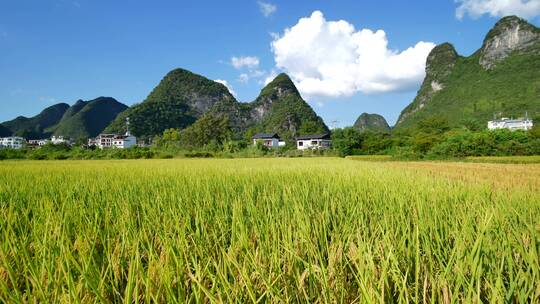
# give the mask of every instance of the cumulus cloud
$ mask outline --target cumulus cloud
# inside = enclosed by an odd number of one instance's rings
[[[258,57],[252,56],[243,56],[239,57],[233,56],[231,59],[231,64],[237,69],[248,68],[252,69],[258,67],[258,66],[260,62]]]
[[[473,18],[477,18],[483,15],[487,14],[493,17],[500,17],[510,15],[517,15],[524,18],[532,18],[540,15],[540,0],[457,0],[455,1],[460,4],[456,10],[456,15],[458,19],[462,19],[466,14]]]
[[[215,82],[223,84],[229,91],[232,95],[236,97],[237,96],[235,91],[234,91],[232,87],[226,80],[217,79],[213,81],[215,81]]]
[[[321,11],[314,11],[311,16],[300,19],[296,25],[285,30],[283,34],[273,40],[272,49],[277,68],[286,72],[295,82],[302,93],[309,96],[323,96],[334,97],[349,96],[358,92],[367,93],[381,93],[414,89],[421,83],[425,74],[425,62],[430,51],[435,47],[434,43],[422,41],[401,52],[389,49],[386,34],[383,30],[373,31],[369,29],[356,30],[354,26],[346,21],[327,21]]]
[[[270,16],[277,11],[277,6],[273,4],[261,1],[258,1],[259,9],[262,14],[266,17],[268,17]]]

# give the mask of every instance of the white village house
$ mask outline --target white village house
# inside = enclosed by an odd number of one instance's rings
[[[131,135],[128,131],[125,135],[113,134],[100,134],[95,138],[89,140],[89,146],[95,146],[101,149],[110,148],[117,148],[124,149],[133,147],[137,145],[136,141],[136,137]]]
[[[488,129],[491,130],[499,129],[520,130],[528,130],[532,129],[533,125],[533,121],[527,117],[529,116],[527,114],[526,117],[521,119],[516,119],[504,118],[497,120],[488,121]]]
[[[53,136],[49,139],[36,139],[28,140],[27,142],[29,147],[35,148],[42,147],[48,144],[58,145],[63,144],[69,145],[73,145],[73,140],[69,138],[67,138],[63,136]]]
[[[70,145],[72,142],[73,141],[69,138],[65,138],[64,136],[52,136],[50,142],[55,145],[61,144],[65,144]]]
[[[24,138],[15,136],[10,136],[12,137],[8,137],[0,138],[0,148],[13,149],[22,149],[24,146],[26,141]]]
[[[125,149],[133,147],[137,145],[137,140],[135,136],[131,135],[129,128],[129,117],[126,120],[126,127],[127,131],[124,135],[116,134],[99,134],[95,139],[89,139],[88,144],[90,146],[96,146],[101,149],[110,148],[114,148]]]
[[[313,150],[326,149],[331,147],[331,140],[329,134],[317,134],[315,135],[306,135],[297,137],[296,140],[297,150]]]
[[[275,133],[270,134],[262,133],[258,133],[260,134],[256,134],[252,137],[253,143],[253,145],[257,145],[258,142],[260,142],[265,146],[271,148],[277,148],[285,145],[285,142],[280,140],[280,137]]]
[[[40,147],[45,145],[51,141],[48,139],[34,139],[32,140],[28,140],[27,142],[30,147]]]

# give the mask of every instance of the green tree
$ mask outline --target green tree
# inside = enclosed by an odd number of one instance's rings
[[[324,133],[325,131],[323,127],[322,129],[320,122],[311,120],[305,120],[301,125],[298,131],[299,134],[311,134]]]
[[[161,140],[164,142],[178,142],[180,139],[180,130],[172,128],[171,128],[164,130]]]
[[[540,118],[538,121],[537,119],[537,124],[533,126],[534,127],[530,130],[529,131],[529,136],[534,139],[540,139]]]
[[[332,143],[333,147],[341,156],[345,156],[354,154],[359,152],[362,147],[363,136],[360,131],[352,127],[348,127],[343,129],[335,129],[332,134]]]
[[[435,116],[419,121],[417,126],[416,131],[413,137],[413,149],[418,152],[422,154],[426,153],[434,146],[443,140],[443,134],[449,130],[450,130],[449,124],[447,119],[443,117]]]
[[[363,131],[362,134],[363,138],[362,145],[362,152],[366,154],[380,154],[384,152],[392,146],[392,141],[391,137],[389,133],[377,132],[367,131]]]
[[[428,118],[422,120],[418,122],[417,128],[417,132],[419,132],[429,134],[441,134],[449,130],[450,130],[449,122],[446,118],[439,116],[436,116]]]
[[[223,145],[225,142],[230,140],[232,135],[232,130],[227,116],[207,113],[197,120],[194,124],[180,132],[179,136],[181,145],[187,147],[201,147],[212,144],[213,145]]]

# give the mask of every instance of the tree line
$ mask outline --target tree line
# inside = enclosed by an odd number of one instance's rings
[[[511,131],[506,129],[492,130],[479,130],[475,128],[467,127],[451,128],[447,120],[439,117],[433,117],[419,122],[415,128],[401,131],[379,132],[360,131],[351,127],[334,130],[332,135],[333,147],[341,156],[354,155],[391,155],[396,158],[403,159],[432,159],[459,158],[473,156],[502,156],[525,155],[540,155],[540,129],[537,125],[530,131]]]
[[[438,116],[420,121],[414,129],[381,132],[361,131],[352,127],[332,130],[332,148],[324,151],[298,151],[294,141],[289,141],[286,146],[274,150],[259,144],[253,145],[249,131],[243,138],[236,138],[226,115],[206,114],[189,127],[182,129],[167,129],[159,136],[153,137],[151,147],[124,149],[99,149],[84,147],[84,140],[72,147],[65,145],[48,145],[39,149],[0,150],[0,159],[123,159],[189,157],[250,157],[273,156],[291,157],[328,155],[333,156],[366,155],[390,155],[396,159],[436,159],[459,158],[474,156],[495,156],[540,155],[540,129],[537,125],[530,131],[488,130],[480,130],[468,127],[451,128],[447,120]]]

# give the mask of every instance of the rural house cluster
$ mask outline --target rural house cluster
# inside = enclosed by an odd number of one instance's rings
[[[97,137],[88,139],[86,146],[90,148],[95,147],[101,149],[112,148],[125,149],[138,146],[137,138],[130,133],[129,128],[129,117],[126,120],[126,134],[99,134]],[[62,136],[53,136],[49,139],[26,140],[25,138],[16,136],[8,137],[0,138],[0,148],[17,149],[21,149],[25,147],[34,148],[42,147],[48,144],[57,145],[65,144],[63,145],[73,146],[75,143],[73,139]],[[144,145],[144,143],[140,143],[139,145]]]

